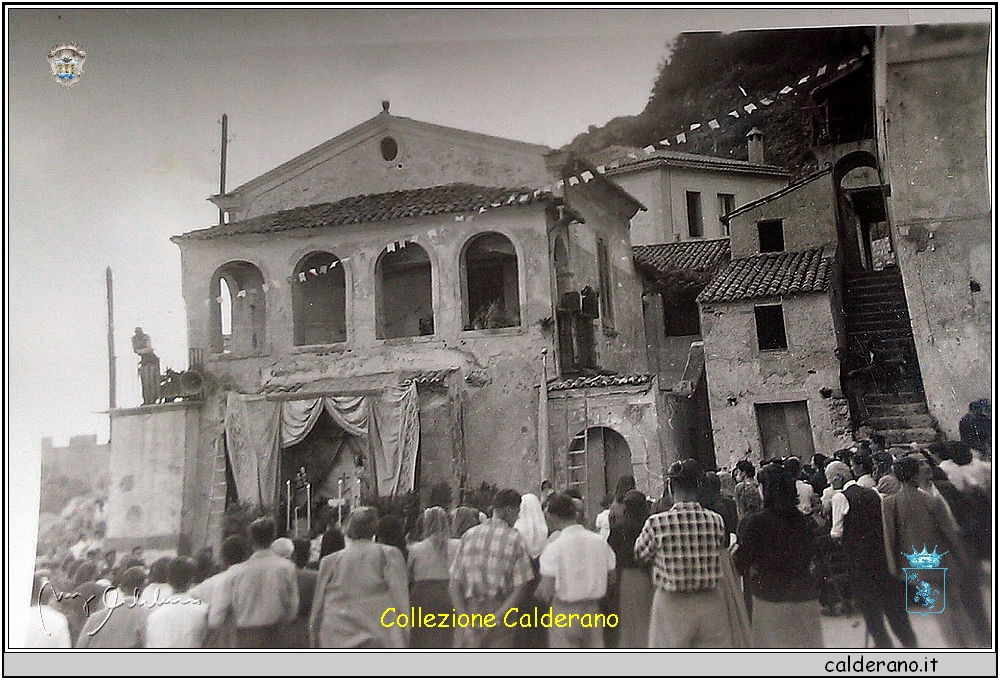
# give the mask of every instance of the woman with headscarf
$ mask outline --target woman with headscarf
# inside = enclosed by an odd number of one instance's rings
[[[398,626],[383,626],[381,622],[384,612],[393,607],[397,613],[410,613],[406,566],[399,549],[375,542],[374,537],[378,527],[378,514],[376,508],[361,506],[352,511],[347,528],[348,543],[346,547],[323,558],[320,564],[309,625],[310,643],[315,648],[406,648],[409,630]]]
[[[528,493],[522,496],[518,517],[513,528],[518,531],[524,539],[530,556],[533,560],[537,560],[545,546],[548,535],[548,530],[545,516],[540,501],[536,495]]]
[[[818,591],[810,573],[810,566],[814,545],[813,533],[809,521],[797,508],[798,500],[793,477],[780,464],[765,465],[760,472],[764,510],[746,518],[739,545],[734,557],[737,570],[746,575],[753,601],[753,613],[750,626],[752,646],[758,648],[823,648],[823,638]]]
[[[635,543],[649,515],[649,506],[644,494],[636,490],[629,490],[623,498],[623,520],[617,525],[612,527],[608,541],[616,556],[617,584],[617,611],[619,618],[617,648],[645,648],[648,643],[649,617],[653,593],[649,567],[636,562],[634,554]]]
[[[449,570],[461,541],[451,537],[451,527],[447,511],[438,506],[425,509],[422,516],[423,539],[410,546],[407,558],[411,606],[416,609],[420,617],[430,614],[451,614],[452,607],[448,592]],[[452,647],[453,633],[451,628],[430,628],[418,627],[411,631],[410,648],[427,648],[448,649]]]
[[[547,544],[548,528],[541,502],[533,493],[522,494],[518,517],[514,524],[514,528],[524,539],[534,569],[535,577],[528,589],[528,594],[519,606],[526,611],[533,611],[536,606],[541,610],[545,608],[545,603],[535,597],[534,593],[540,579],[539,566],[539,557]],[[523,648],[545,648],[547,643],[547,634],[543,628],[518,628],[517,646]]]

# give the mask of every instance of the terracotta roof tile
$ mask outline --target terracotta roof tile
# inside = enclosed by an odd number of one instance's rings
[[[204,240],[240,234],[280,232],[295,229],[378,222],[452,213],[477,211],[481,208],[531,204],[552,198],[550,193],[542,192],[536,195],[530,189],[486,187],[461,183],[426,188],[353,196],[331,203],[323,203],[289,209],[270,214],[190,232],[174,238]]]
[[[572,378],[550,380],[547,384],[547,391],[556,391],[572,389],[632,385],[641,385],[648,384],[651,380],[651,376],[647,374],[629,374],[627,375],[610,375],[584,376]]]
[[[733,261],[709,283],[698,297],[700,303],[725,302],[751,298],[785,296],[801,293],[823,292],[829,287],[832,258],[823,257],[823,248],[799,252],[766,253]]]
[[[713,271],[730,260],[730,239],[714,239],[712,240],[698,240],[660,244],[633,246],[633,260],[638,268],[645,269],[657,274],[663,274],[670,271],[680,270]]]

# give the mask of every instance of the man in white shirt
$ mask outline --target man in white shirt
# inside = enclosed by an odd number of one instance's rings
[[[853,474],[857,484],[865,488],[873,489],[877,486],[873,475],[875,467],[872,455],[864,451],[858,451],[851,456],[850,463]]]
[[[853,479],[850,468],[844,463],[839,461],[833,461],[826,466],[825,473],[826,477],[833,491],[830,498],[831,518],[830,536],[839,540],[843,535],[843,524],[844,518],[849,508],[849,503],[842,490],[856,483]]]
[[[548,545],[542,553],[539,561],[541,580],[537,593],[539,599],[552,602],[552,626],[548,630],[550,648],[603,648],[603,618],[600,614],[600,599],[606,594],[609,582],[613,579],[616,561],[614,553],[604,539],[579,524],[573,498],[563,494],[554,494],[549,500],[546,512],[548,525],[560,531],[559,537]]]
[[[208,619],[208,605],[188,595],[195,570],[195,564],[189,557],[179,557],[172,560],[168,568],[168,582],[173,590],[173,594],[156,607],[148,616],[146,627],[146,648],[201,648],[206,635]]]

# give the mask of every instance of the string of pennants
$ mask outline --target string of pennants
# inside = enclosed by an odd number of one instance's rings
[[[792,94],[811,81],[841,72],[857,63],[871,53],[866,45],[858,55],[835,65],[822,65],[814,73],[810,72],[793,81],[795,85],[786,85],[768,95],[735,107],[726,114],[713,117],[706,120],[689,123],[677,132],[642,148],[640,152],[629,152],[626,158],[613,160],[595,167],[597,173],[604,174],[621,166],[647,157],[661,149],[680,147],[688,142],[688,134],[700,130],[719,130],[726,124],[739,119],[751,116],[754,112],[764,110],[776,103],[778,99]],[[565,185],[574,186],[591,181],[596,176],[590,170],[586,170],[577,175],[573,175],[527,193],[521,192],[515,193],[503,201],[493,201],[489,207],[497,208],[519,203],[525,203],[534,197],[562,189]],[[457,215],[454,221],[467,221],[472,219],[472,215]],[[477,209],[480,214],[488,211],[486,206]]]
[[[721,129],[724,124],[749,116],[755,112],[764,110],[776,103],[778,99],[794,93],[809,82],[840,72],[854,65],[871,53],[866,45],[861,50],[859,55],[837,64],[835,68],[825,65],[820,66],[814,74],[810,72],[797,79],[794,85],[785,85],[778,90],[758,99],[735,107],[725,114],[687,124],[679,131],[641,149],[642,154],[630,151],[625,159],[613,160],[595,167],[597,173],[602,174],[666,148],[680,147],[688,142],[688,134],[706,128],[713,131]],[[489,206],[480,206],[476,212],[483,215],[488,209],[528,203],[531,199],[560,190],[566,185],[573,186],[590,182],[596,177],[590,170],[585,170],[577,175],[572,175],[531,191],[519,191],[513,193],[505,199],[492,201]],[[349,256],[338,260],[303,271],[288,279],[290,283],[306,283],[310,276],[317,277],[332,272],[340,263],[349,261]],[[264,291],[280,288],[279,280],[237,291],[235,298],[245,298],[249,291]],[[388,252],[402,250],[413,239],[405,238],[387,244],[383,249]],[[474,219],[475,213],[454,215],[455,222],[466,222]],[[222,303],[223,295],[215,297],[215,302]],[[431,230],[427,235],[434,237],[437,230]],[[205,300],[205,305],[213,302],[210,298]]]
[[[339,259],[334,259],[331,263],[319,265],[299,272],[294,276],[288,277],[288,283],[306,283],[310,278],[322,276],[333,272],[341,263],[350,261],[350,257],[344,257]],[[244,298],[250,293],[260,291],[265,293],[272,289],[280,289],[281,283],[277,280],[273,280],[270,284],[266,282],[258,286],[250,286],[238,290],[234,297],[238,299]],[[393,241],[384,246],[383,250],[389,252],[399,251],[415,240],[408,237],[401,240]],[[220,294],[214,298],[214,302],[221,304],[224,300],[224,296]],[[213,298],[206,298],[205,304],[212,304]],[[431,236],[436,235],[436,230],[432,230]]]

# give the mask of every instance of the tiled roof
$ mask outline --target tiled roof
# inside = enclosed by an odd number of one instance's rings
[[[714,277],[698,297],[700,303],[723,302],[762,297],[785,296],[800,293],[824,292],[829,284],[832,258],[823,258],[823,248],[799,252],[767,253],[732,261],[724,270]]]
[[[759,165],[742,159],[725,158],[665,149],[658,149],[648,153],[643,148],[617,145],[612,145],[587,156],[589,162],[596,166],[604,166],[608,176],[622,173],[636,171],[661,164],[665,164],[696,168],[726,170],[737,172],[773,175],[787,177],[791,174],[782,167],[770,165]]]
[[[461,183],[426,188],[353,196],[331,203],[322,203],[280,211],[275,213],[194,231],[175,238],[202,240],[238,234],[280,232],[294,229],[380,222],[396,219],[411,218],[451,213],[477,211],[481,208],[494,208],[510,205],[525,205],[552,198],[550,193],[541,192],[536,195],[531,189],[485,187]]]
[[[608,375],[586,376],[564,379],[553,379],[546,384],[548,392],[582,388],[593,388],[648,384],[651,380],[651,376],[647,374],[630,374],[626,375]]]
[[[633,246],[633,260],[639,269],[646,269],[659,274],[679,270],[712,271],[730,259],[730,239],[714,239],[712,240],[697,240],[660,244]]]

